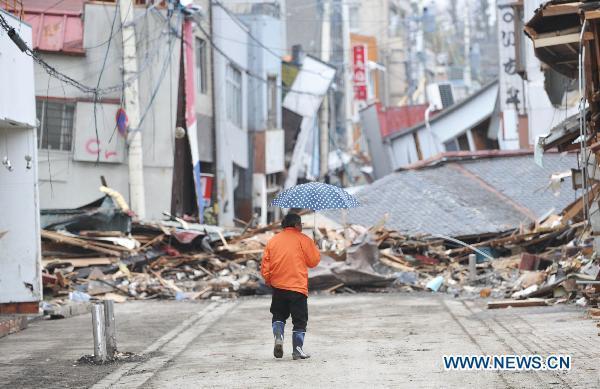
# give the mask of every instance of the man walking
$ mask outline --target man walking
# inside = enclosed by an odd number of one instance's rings
[[[274,236],[268,243],[264,251],[261,268],[261,272],[266,284],[272,286],[273,290],[271,307],[273,332],[275,340],[274,351],[274,356],[280,359],[283,355],[283,339],[285,323],[291,313],[293,327],[292,339],[293,343],[293,360],[310,358],[303,350],[303,346],[308,318],[307,300],[308,294],[308,269],[317,266],[320,260],[320,253],[312,239],[302,233],[302,225],[300,216],[294,213],[289,213],[283,218],[282,225],[283,231]]]

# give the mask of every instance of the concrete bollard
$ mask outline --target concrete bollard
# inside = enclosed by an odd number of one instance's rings
[[[470,282],[475,281],[477,275],[476,270],[476,255],[474,254],[469,254],[469,278]]]
[[[114,301],[110,300],[105,300],[103,303],[104,307],[105,325],[106,347],[107,355],[109,359],[113,359],[117,351],[116,334],[116,326],[114,314]]]
[[[92,304],[92,321],[93,329],[94,351],[94,358],[96,362],[105,362],[107,359],[106,338],[105,329],[105,321],[104,306],[101,304]]]

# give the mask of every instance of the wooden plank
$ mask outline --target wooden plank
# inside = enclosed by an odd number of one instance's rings
[[[567,14],[578,13],[579,9],[583,2],[573,2],[575,3],[557,4],[552,4],[547,6],[542,9],[542,14],[544,17],[553,16],[565,15]]]
[[[491,301],[487,303],[487,308],[490,309],[506,308],[511,307],[522,307],[543,306],[547,306],[546,300],[537,298],[533,299],[519,300],[503,300]]]
[[[543,33],[537,34],[536,39],[540,39],[547,38],[563,36],[576,34],[579,35],[581,28],[580,26],[576,26],[574,27],[573,27],[561,30],[557,30],[550,32]]]
[[[140,247],[140,250],[143,250],[150,246],[154,245],[156,243],[160,242],[165,236],[165,234],[161,234],[159,235],[147,242],[147,243]]]
[[[44,268],[49,264],[53,263],[62,264],[70,264],[75,268],[79,268],[93,266],[109,265],[117,262],[120,259],[117,257],[96,257],[94,258],[79,258],[57,259],[42,259],[42,265]]]
[[[45,230],[41,230],[41,237],[52,241],[78,247],[97,252],[109,255],[110,256],[120,257],[122,255],[119,251],[97,246],[86,241],[81,239],[66,236],[58,233]]]
[[[230,246],[224,237],[224,235],[220,232],[222,231],[217,230],[217,232],[221,241],[222,241],[223,245],[228,251],[232,251]]]
[[[340,283],[325,290],[324,292],[329,293],[331,293],[337,289],[342,287],[345,285],[342,283]]]
[[[381,256],[379,260],[385,265],[402,271],[413,272],[415,271],[415,268],[394,261],[389,259],[384,256]]]
[[[575,43],[579,42],[580,36],[579,32],[578,33],[570,34],[558,36],[542,38],[533,39],[534,47],[539,48],[550,46],[561,45],[571,43]],[[585,40],[593,40],[593,33],[589,32],[585,32],[583,38]]]
[[[565,224],[576,216],[582,211],[584,204],[583,196],[574,202],[568,205],[563,211],[562,217],[563,215],[562,223]],[[600,191],[600,184],[595,184],[592,188],[587,195],[588,199],[588,204],[591,204],[596,197]]]
[[[590,20],[599,19],[600,17],[600,10],[589,10],[591,11],[586,11],[584,15],[585,15],[585,19]]]

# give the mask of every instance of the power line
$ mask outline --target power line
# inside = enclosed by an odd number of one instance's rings
[[[99,84],[95,88],[84,84],[61,72],[41,58],[38,53],[29,47],[12,26],[10,26],[4,17],[0,13],[0,27],[7,32],[9,37],[22,52],[29,56],[38,64],[43,68],[48,75],[74,87],[82,92],[93,96],[96,94],[105,94],[122,90],[123,86],[122,84],[117,85],[106,88],[99,88]],[[126,84],[134,80],[133,79],[126,80]],[[139,71],[138,73],[135,77],[139,77]]]
[[[116,0],[114,14],[109,35],[112,38],[109,38],[107,48],[106,48],[102,66],[99,73],[96,88],[96,92],[94,93],[93,108],[94,122],[94,126],[96,138],[96,142],[99,143],[99,138],[97,120],[97,105],[99,96],[98,95],[98,91],[101,81],[106,65],[107,59],[109,54],[112,41],[113,33],[117,17],[119,4],[119,0]],[[100,157],[100,148],[98,148],[97,153],[97,158],[96,163],[99,163]],[[122,28],[124,24],[120,23]]]
[[[58,5],[64,2],[66,0],[60,0],[58,1],[44,10],[39,13],[45,13]]]
[[[230,62],[236,64],[236,61],[234,60],[222,50],[219,46],[215,44],[212,36],[197,22],[197,26],[203,33],[209,41],[212,47],[221,55]],[[322,97],[326,94],[318,94],[304,91],[300,91],[289,88],[282,85],[276,85],[277,89],[281,89],[286,91],[304,95],[309,95],[317,97]],[[270,83],[268,80],[260,76],[255,74],[249,70],[242,67],[240,67],[243,71],[245,73],[249,76],[266,84]],[[188,44],[185,41],[184,39],[184,44]]]
[[[169,50],[168,54],[165,58],[158,81],[153,91],[147,106],[139,122],[138,127],[142,127],[141,126],[145,119],[152,106],[157,95],[161,85],[166,75],[166,69],[171,67],[167,65],[170,64],[174,46],[170,40],[169,45]]]
[[[49,64],[39,57],[37,53],[30,48],[20,36],[13,27],[10,26],[4,17],[0,13],[0,27],[6,31],[9,37],[21,51],[32,58],[37,63],[44,68],[49,75],[73,86],[85,93],[91,94],[95,93],[95,89],[79,82],[67,75],[60,72]]]
[[[266,45],[252,34],[247,26],[243,24],[233,12],[226,7],[219,1],[216,0],[212,2],[220,7],[233,21],[245,31],[249,38],[257,43],[260,47],[264,49],[270,54],[279,59],[283,56],[272,49]],[[325,79],[328,77],[324,77],[323,74],[315,71],[312,71],[308,69],[303,69],[308,73],[316,74]],[[244,41],[240,43],[245,43]]]

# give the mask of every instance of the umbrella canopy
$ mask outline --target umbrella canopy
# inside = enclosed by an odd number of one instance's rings
[[[316,182],[312,182],[295,186],[287,189],[278,194],[276,198],[272,201],[271,205],[283,208],[301,208],[314,210],[335,209],[342,209],[358,207],[360,204],[357,199],[342,189],[333,185]]]

